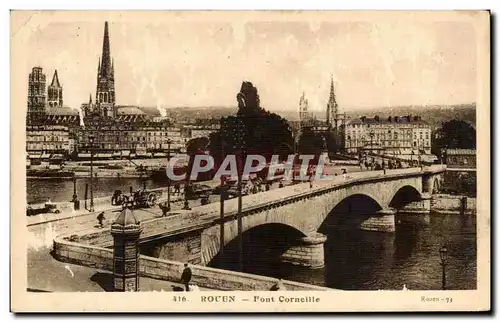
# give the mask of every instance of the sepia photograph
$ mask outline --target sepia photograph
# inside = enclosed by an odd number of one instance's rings
[[[488,11],[383,12],[287,11],[188,12],[178,11],[11,11],[11,219],[12,311],[183,311],[188,312],[245,311],[250,312],[422,310],[476,311],[490,309],[490,103],[489,99],[490,15]],[[119,298],[108,292],[129,292]]]

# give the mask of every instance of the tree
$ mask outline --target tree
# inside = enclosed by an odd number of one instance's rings
[[[194,162],[195,155],[200,154],[205,154],[209,143],[209,139],[205,137],[198,137],[200,138],[195,138],[188,141],[186,145],[186,153],[189,157],[189,160],[187,168],[187,174],[190,178]],[[211,179],[208,174],[198,174],[200,180],[207,180]]]
[[[325,141],[327,149],[330,154],[333,154],[338,153],[341,147],[341,138],[339,134],[332,131],[326,131],[324,134]]]
[[[224,118],[221,119],[221,127],[219,131],[210,135],[209,151],[216,161],[218,165],[227,154],[239,154],[243,159],[246,155],[253,154],[263,155],[269,161],[272,155],[277,154],[283,159],[293,151],[293,141],[291,129],[287,121],[276,114],[268,112],[260,106],[260,100],[257,88],[250,82],[243,81],[240,91],[237,95],[238,107],[237,115]]]
[[[186,153],[190,156],[192,156],[200,152],[203,153],[207,150],[209,142],[209,138],[205,137],[198,137],[200,138],[195,138],[188,141],[186,145]]]
[[[472,125],[462,120],[454,119],[446,122],[443,122],[441,127],[435,132],[434,139],[432,146],[432,153],[440,157],[441,155],[441,149],[452,148],[476,149],[476,131]]]
[[[299,138],[298,146],[298,150],[300,154],[314,155],[317,159],[325,149],[325,142],[321,133],[317,133],[306,127],[307,128],[303,128],[302,132]]]

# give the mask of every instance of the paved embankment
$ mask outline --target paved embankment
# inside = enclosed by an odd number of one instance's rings
[[[39,248],[29,248],[27,256],[27,287],[33,291],[58,292],[94,292],[113,291],[113,283],[112,272],[84,266],[66,263],[58,261],[51,256],[49,248],[45,247]],[[162,280],[145,277],[141,277],[139,282],[141,291],[181,291],[184,289],[181,283]],[[200,287],[201,291],[211,290],[206,288]]]

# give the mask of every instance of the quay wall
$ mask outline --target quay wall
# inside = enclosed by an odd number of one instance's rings
[[[61,212],[57,214],[48,213],[50,214],[44,214],[44,219],[38,219],[42,217],[39,215],[33,216],[28,220],[29,224],[43,222],[47,220],[45,218],[49,218],[53,217],[59,219],[80,215],[84,215],[89,213],[88,209],[90,206],[90,199],[80,199],[80,210],[74,210],[74,202],[54,202],[56,209]],[[106,196],[102,197],[94,198],[94,208],[95,212],[108,210],[116,208],[119,210],[120,206],[112,206],[111,201],[112,196]],[[147,189],[150,191],[155,191],[159,193],[159,199],[162,200],[167,198],[167,188],[157,188],[155,189]],[[171,202],[175,202],[183,199],[180,196],[171,194]],[[46,204],[44,203],[40,204],[33,204],[34,208],[38,206],[42,207]],[[130,192],[126,191],[123,193],[127,194]],[[36,219],[30,219],[32,218],[38,218]]]
[[[431,203],[431,211],[435,213],[442,214],[460,214],[461,200],[462,196],[451,195],[441,194],[436,194],[432,196]],[[468,214],[476,214],[476,198],[467,197],[467,207],[465,213]]]
[[[278,282],[278,279],[257,275],[230,271],[196,265],[191,265],[192,274],[192,283],[202,287],[216,290],[263,291],[268,291],[272,286]],[[59,236],[54,239],[53,248],[55,258],[60,261],[88,267],[110,271],[113,269],[113,250],[105,248],[77,243],[67,240],[65,236]],[[179,283],[183,268],[184,263],[165,259],[160,259],[141,255],[139,265],[140,275],[146,277]],[[282,281],[287,290],[296,291],[330,291],[335,290],[329,288],[285,280]]]

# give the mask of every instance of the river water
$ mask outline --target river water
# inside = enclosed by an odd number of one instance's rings
[[[405,284],[408,289],[419,290],[441,289],[441,270],[439,250],[444,243],[448,249],[448,261],[446,267],[447,289],[476,289],[476,226],[475,217],[454,215],[431,215],[428,225],[400,222],[395,233],[383,233],[354,230],[350,231],[333,231],[328,233],[328,238],[325,244],[325,267],[320,269],[311,269],[280,263],[272,263],[249,258],[245,261],[244,272],[280,278],[346,290],[401,290]],[[56,179],[29,179],[27,183],[28,202],[38,202],[45,198],[49,198],[53,201],[70,201],[73,193],[73,184],[72,180]],[[142,184],[139,179],[96,178],[94,182],[94,197],[111,195],[116,188],[128,191],[129,187],[139,188]],[[77,179],[77,192],[80,199],[84,198],[85,186],[89,179]],[[261,240],[261,246],[254,244],[245,247],[269,247],[271,241]],[[147,180],[147,186],[151,188],[160,187],[159,183]]]
[[[49,199],[54,202],[58,202],[71,201],[73,194],[73,181],[66,179],[51,178],[49,179],[27,179],[27,201],[30,203],[44,202]],[[94,198],[98,197],[111,196],[116,189],[128,192],[131,185],[135,190],[143,186],[139,178],[95,178],[93,192]],[[76,185],[77,195],[79,199],[84,199],[85,195],[85,188],[86,184],[90,184],[90,178],[77,178]],[[148,188],[157,188],[165,186],[157,182],[148,179],[146,182]],[[90,198],[90,186],[88,187],[88,198]]]
[[[448,258],[446,266],[447,289],[476,289],[476,232],[475,217],[454,215],[434,215],[430,217],[430,223],[426,226],[404,223],[397,224],[396,233],[384,233],[355,230],[329,233],[325,248],[325,267],[320,269],[310,269],[287,264],[268,263],[254,259],[245,261],[244,272],[268,276],[345,290],[401,290],[404,284],[410,290],[441,290],[442,272],[439,250],[444,243],[448,249]]]

